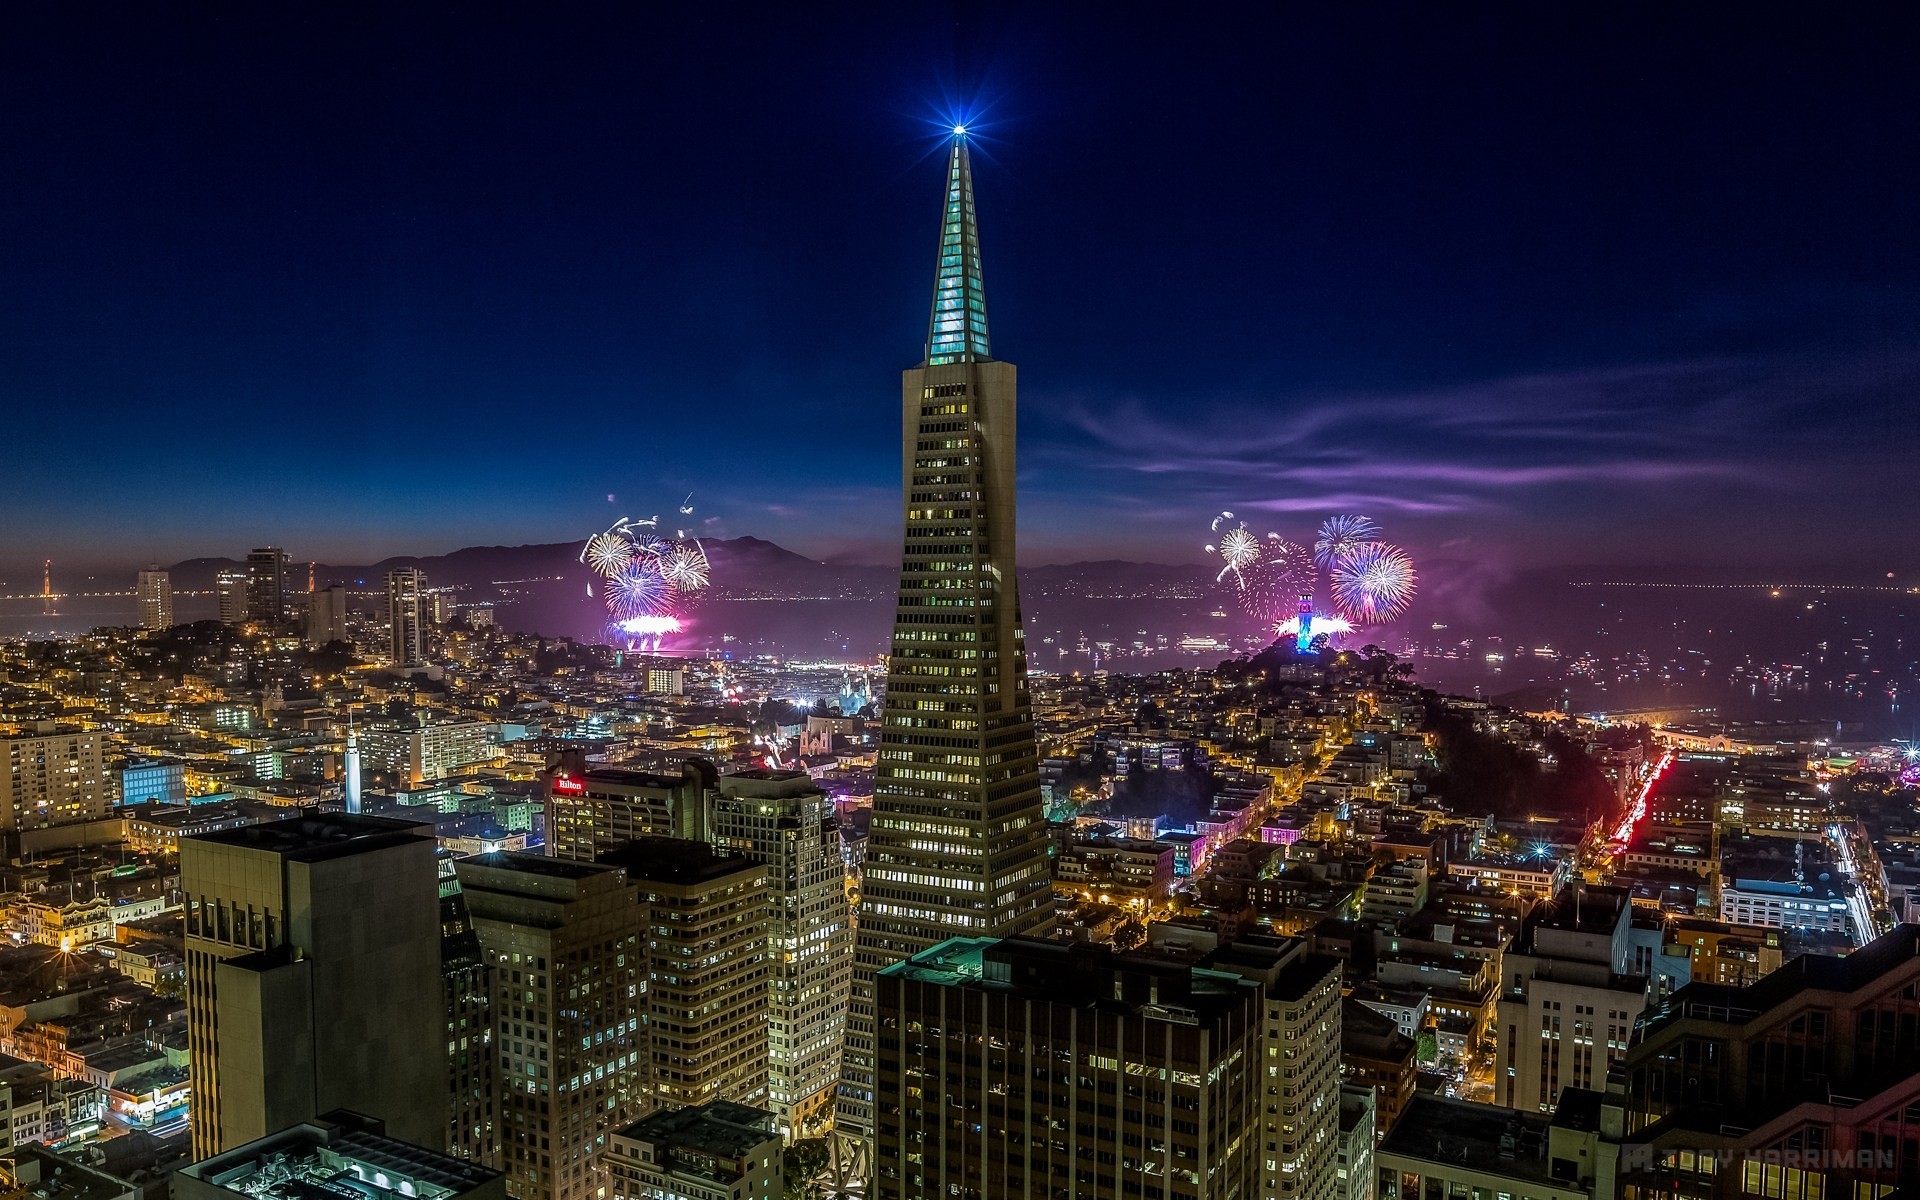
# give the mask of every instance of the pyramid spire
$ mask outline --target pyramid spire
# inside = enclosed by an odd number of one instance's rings
[[[937,261],[936,283],[927,346],[927,366],[991,359],[978,233],[967,135],[964,127],[954,128],[948,168],[948,182]]]

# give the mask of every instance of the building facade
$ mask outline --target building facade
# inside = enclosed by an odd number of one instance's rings
[[[646,966],[646,1017],[654,1102],[682,1107],[718,1100],[761,1106],[767,1098],[770,960],[767,867],[742,855],[717,853],[706,842],[665,837],[639,839],[602,856],[601,862],[619,867],[636,890],[641,908]]]
[[[99,731],[42,721],[16,727],[16,732],[0,733],[0,831],[34,830],[65,823],[97,819],[106,814],[112,803],[112,786],[103,757],[103,736]]]
[[[619,869],[525,854],[495,853],[456,860],[455,871],[473,929],[491,969],[498,1165],[507,1175],[507,1189],[518,1200],[597,1200],[609,1184],[602,1160],[609,1132],[649,1110],[642,901]]]
[[[236,626],[245,623],[248,618],[248,595],[249,573],[243,569],[226,569],[218,572],[215,579],[218,619],[223,625]]]
[[[180,843],[181,886],[186,898],[186,969],[192,1090],[190,1116],[195,1153],[204,1157],[252,1141],[337,1107],[381,1118],[395,1134],[427,1147],[445,1148],[447,1113],[446,1064],[441,1013],[439,901],[431,829],[379,818],[315,814],[185,838]]]
[[[273,547],[250,550],[246,562],[246,620],[269,629],[279,629],[285,625],[288,617],[290,560],[286,551]]]
[[[1259,1195],[1263,1049],[1261,985],[1237,974],[1114,952],[1104,947],[1033,939],[955,938],[883,970],[877,976],[877,1088],[874,1196],[879,1200],[934,1196],[1072,1196],[1090,1200],[1150,1196],[1145,1187],[1161,1189],[1166,1200]]]
[[[765,770],[720,776],[712,806],[709,835],[714,847],[743,855],[765,866],[769,906],[768,1101],[782,1132],[804,1137],[820,1130],[828,1119],[839,1078],[852,966],[852,925],[840,839],[830,799],[803,772]]]
[[[692,759],[678,776],[656,772],[616,768],[576,769],[562,767],[549,772],[545,783],[547,851],[555,857],[587,862],[634,839],[658,835],[705,839],[708,791],[718,778],[710,763]]]
[[[873,1128],[873,979],[877,971],[955,935],[993,937],[1042,932],[1051,926],[1053,902],[1015,569],[1016,369],[991,357],[967,137],[957,129],[950,149],[933,306],[924,362],[903,374],[903,555],[876,772],[872,822],[864,867],[848,1035],[837,1119],[856,1140]]]
[[[165,630],[173,626],[173,596],[169,573],[155,565],[138,571],[135,592],[138,622],[144,629]]]
[[[716,1100],[701,1106],[663,1109],[613,1133],[607,1158],[613,1200],[775,1200],[784,1193],[782,1144],[775,1115],[767,1110]]]
[[[388,634],[387,652],[389,661],[396,666],[408,667],[423,664],[426,660],[426,642],[427,614],[425,597],[427,582],[425,573],[415,568],[401,568],[388,572],[386,579],[387,626]]]

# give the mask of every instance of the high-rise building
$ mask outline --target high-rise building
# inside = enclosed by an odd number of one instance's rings
[[[432,829],[407,822],[318,812],[181,839],[181,886],[185,898],[192,1144],[201,1158],[232,1148],[342,1107],[383,1120],[395,1137],[440,1149],[447,1137],[447,1062],[441,1000],[441,926]]]
[[[396,666],[416,666],[425,662],[427,616],[425,591],[426,579],[424,572],[411,568],[401,568],[388,572],[386,579],[388,636],[388,658]]]
[[[102,734],[98,731],[41,720],[16,727],[16,732],[0,733],[0,831],[34,830],[104,816],[112,804],[112,786],[102,754]]]
[[[160,630],[173,627],[173,597],[169,573],[155,564],[138,571],[135,590],[138,619],[142,628]]]
[[[245,623],[248,617],[249,574],[244,569],[226,569],[218,572],[215,579],[218,618],[223,625],[236,626]]]
[[[287,623],[290,558],[286,551],[273,547],[252,549],[246,559],[247,581],[246,620],[270,629],[280,629]]]
[[[491,962],[481,947],[451,857],[443,857],[438,864],[441,928],[441,952],[449,1097],[448,1150],[456,1156],[491,1167],[498,1164],[498,1150],[495,1108],[498,1099],[493,1036],[493,975]]]
[[[1341,959],[1310,953],[1303,939],[1250,937],[1218,949],[1204,961],[1209,968],[1235,973],[1258,985],[1262,996],[1262,1041],[1269,1051],[1253,1068],[1262,1097],[1257,1194],[1267,1200],[1343,1200],[1336,1189],[1341,1077]]]
[[[618,868],[525,854],[493,853],[457,860],[454,867],[471,921],[492,971],[499,1166],[508,1176],[508,1191],[519,1200],[593,1200],[609,1194],[602,1156],[609,1132],[649,1110],[642,901]]]
[[[1501,962],[1502,978],[1496,1014],[1495,1103],[1522,1110],[1551,1111],[1565,1088],[1604,1089],[1610,1068],[1623,1057],[1648,997],[1648,977],[1629,974],[1633,948],[1631,895],[1626,889],[1593,887],[1576,882],[1529,914]]]
[[[1755,1197],[1850,1200],[1909,1194],[1920,1185],[1920,934],[1920,925],[1901,925],[1843,958],[1806,954],[1746,987],[1691,982],[1648,1011],[1624,1060],[1623,1134],[1618,1194],[1643,1200]]]
[[[955,938],[881,970],[877,976],[875,1200],[938,1196],[1071,1196],[1092,1200],[1142,1198],[1161,1188],[1166,1200],[1261,1196],[1262,1073],[1281,1048],[1263,1038],[1262,984],[1237,974],[1114,952],[1104,946],[1034,939]]]
[[[957,129],[950,149],[933,305],[924,362],[903,374],[903,556],[875,781],[872,822],[864,869],[845,1063],[836,1119],[855,1142],[871,1131],[873,1098],[873,981],[876,971],[955,935],[992,938],[1046,931],[1052,921],[1052,892],[1016,580],[1015,529],[1016,370],[991,356],[967,137]]]
[[[785,1194],[783,1149],[775,1115],[763,1109],[721,1101],[696,1107],[663,1109],[613,1133],[607,1160],[616,1200],[768,1200]]]
[[[639,837],[671,835],[706,840],[708,795],[718,776],[706,760],[688,760],[679,775],[611,767],[586,770],[564,765],[548,773],[546,784],[546,832],[548,851],[554,857],[593,862],[604,853]]]
[[[639,894],[643,912],[647,979],[645,1003],[653,1098],[657,1103],[684,1106],[724,1100],[761,1106],[766,1101],[768,1074],[768,898],[765,867],[742,855],[716,853],[706,842],[659,837],[638,839],[602,856],[602,864],[620,867]]]
[[[710,837],[715,847],[740,853],[766,866],[770,917],[770,991],[767,1011],[769,1108],[777,1115],[782,1133],[812,1137],[829,1115],[839,1077],[852,963],[852,929],[840,839],[831,801],[803,771],[752,770],[719,777],[710,815]]]
[[[305,640],[308,645],[317,648],[336,642],[352,642],[347,627],[348,605],[347,591],[344,585],[333,584],[309,594],[305,633]]]

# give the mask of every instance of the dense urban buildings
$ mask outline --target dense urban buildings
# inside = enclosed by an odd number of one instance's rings
[[[839,1121],[856,1137],[868,1126],[873,1099],[872,982],[874,972],[956,934],[991,938],[1042,932],[1052,923],[1052,893],[1015,569],[1015,368],[991,358],[968,139],[956,129],[951,146],[933,306],[924,363],[903,374],[903,498],[905,538],[865,864]]]
[[[184,1166],[170,1180],[172,1194],[184,1200],[306,1200],[319,1196],[392,1196],[426,1200],[506,1200],[502,1174],[385,1134],[384,1122],[344,1110],[294,1124]]]
[[[439,902],[431,831],[405,821],[315,813],[182,839],[179,876],[186,899],[186,986],[191,1035],[192,1125],[195,1153],[202,1157],[235,1148],[340,1107],[380,1117],[394,1135],[424,1146],[445,1148],[448,1089],[441,995]]]

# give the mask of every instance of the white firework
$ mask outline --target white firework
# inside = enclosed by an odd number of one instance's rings
[[[610,578],[622,572],[633,562],[633,550],[631,544],[626,538],[610,531],[593,536],[587,543],[582,558],[595,571],[604,577]]]
[[[709,580],[709,563],[702,549],[696,543],[676,546],[660,559],[660,572],[667,581],[680,591],[689,592],[705,587]]]
[[[1221,537],[1217,549],[1226,563],[1216,577],[1216,582],[1224,579],[1229,572],[1240,578],[1242,569],[1260,558],[1261,544],[1259,539],[1242,524],[1230,530]]]

